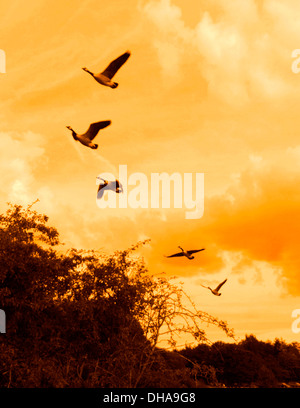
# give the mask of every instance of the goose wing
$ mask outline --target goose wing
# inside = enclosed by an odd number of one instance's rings
[[[93,140],[99,131],[99,130],[104,128],[110,125],[111,123],[110,119],[105,121],[103,121],[92,123],[89,127],[87,131],[84,135],[86,137],[90,139],[91,140]]]
[[[123,192],[123,187],[121,183],[120,184],[119,180],[116,180],[116,189],[120,189],[121,192]]]
[[[225,280],[218,285],[215,289],[215,291],[219,291],[222,286],[224,285],[227,280],[226,278]]]
[[[97,193],[97,199],[101,199],[102,198],[104,193],[104,189],[105,185],[100,185],[102,186],[99,186]]]
[[[205,250],[205,248],[201,248],[203,249],[195,250],[189,250],[186,252],[190,255],[194,253],[195,253]]]
[[[113,77],[120,68],[127,60],[131,54],[129,53],[131,52],[127,51],[126,52],[111,62],[107,67],[101,74],[111,79],[113,78]]]
[[[167,258],[176,257],[184,256],[184,253],[182,252],[181,252],[168,256],[166,256]]]
[[[97,195],[97,199],[101,199],[103,196],[104,192],[104,188],[108,185],[108,181],[101,178],[104,182],[104,184],[100,184],[98,188]]]

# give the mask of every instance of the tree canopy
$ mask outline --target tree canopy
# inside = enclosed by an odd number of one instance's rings
[[[212,368],[215,374],[215,380],[218,385],[224,385],[227,387],[272,387],[293,386],[300,387],[299,379],[300,377],[300,343],[285,344],[285,341],[278,339],[266,342],[258,340],[254,335],[246,335],[244,340],[234,343],[215,342],[213,345],[200,344],[194,347],[188,347],[180,352],[194,364],[204,364]]]
[[[232,338],[233,332],[226,323],[204,312],[198,311],[181,286],[173,283],[171,279],[159,273],[151,274],[145,266],[143,259],[132,256],[135,250],[146,242],[140,242],[125,250],[118,251],[109,256],[94,250],[86,251],[73,248],[65,249],[60,240],[57,229],[48,225],[48,217],[33,210],[33,204],[25,207],[11,204],[5,214],[0,215],[0,307],[6,312],[7,332],[0,337],[0,386],[5,387],[162,387],[198,386],[196,372],[205,371],[205,367],[195,363],[189,369],[183,356],[175,357],[180,359],[179,369],[170,368],[170,354],[158,348],[159,339],[164,337],[172,347],[176,346],[177,336],[181,333],[191,333],[198,344],[208,342],[203,325],[212,324],[217,326]]]

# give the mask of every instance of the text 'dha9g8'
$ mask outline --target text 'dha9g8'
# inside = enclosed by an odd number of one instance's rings
[[[183,393],[177,392],[172,393],[170,392],[159,392],[151,393],[153,392],[148,392],[147,397],[147,402],[150,403],[168,403],[187,402],[191,403],[196,402],[195,399],[195,393],[189,392],[181,392]]]

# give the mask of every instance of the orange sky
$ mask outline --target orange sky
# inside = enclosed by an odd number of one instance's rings
[[[249,332],[264,340],[281,337],[289,341],[300,341],[300,335],[291,332],[292,310],[300,308],[300,257],[298,248],[300,193],[299,91],[300,75],[292,72],[292,51],[300,47],[300,6],[298,1],[254,0],[235,1],[215,0],[112,0],[71,0],[13,0],[0,3],[0,48],[6,52],[6,74],[0,74],[0,136],[1,211],[5,211],[7,201],[26,205],[39,198],[36,209],[49,215],[51,224],[57,227],[68,247],[103,249],[107,253],[130,246],[143,238],[151,238],[151,243],[141,251],[152,273],[164,271],[179,278],[199,308],[227,321],[241,339]],[[119,164],[127,165],[128,173],[141,172],[150,177],[151,173],[205,173],[205,215],[200,220],[185,220],[185,209],[100,209],[96,204],[96,176],[103,172],[111,172],[118,176]],[[97,72],[129,48],[132,55],[115,77],[120,86],[114,90],[101,86],[82,70],[83,65]],[[97,136],[98,150],[91,150],[74,141],[66,125],[81,133],[94,121],[110,119],[113,123]],[[207,248],[192,261],[185,259],[167,259],[162,256],[177,251],[178,244],[187,249]],[[228,281],[222,289],[223,296],[216,298],[199,283],[215,285],[226,277]],[[220,333],[211,332],[213,341],[220,338]]]

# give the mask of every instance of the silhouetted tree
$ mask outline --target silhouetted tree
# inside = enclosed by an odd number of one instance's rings
[[[260,341],[253,335],[246,335],[244,340],[237,343],[232,343],[216,342],[211,345],[199,345],[193,348],[187,348],[179,352],[197,364],[204,364],[215,369],[217,383],[232,387],[249,386],[264,387],[278,387],[284,382],[298,382],[300,369],[300,349],[298,343],[288,345],[283,341],[276,339],[273,343],[269,341]]]
[[[7,334],[0,337],[0,386],[5,387],[132,387],[165,386],[195,384],[200,366],[173,369],[168,366],[167,359],[157,347],[159,339],[164,336],[172,346],[176,345],[176,334],[191,333],[197,341],[207,341],[205,332],[202,328],[203,323],[217,325],[230,336],[234,335],[225,323],[204,312],[199,312],[180,286],[175,285],[165,277],[153,276],[148,272],[142,259],[136,259],[131,256],[142,242],[124,251],[118,251],[110,256],[94,251],[70,249],[65,252],[56,229],[47,225],[48,217],[33,211],[32,204],[26,208],[16,205],[10,205],[6,213],[0,216],[0,307],[5,310],[7,317]]]

